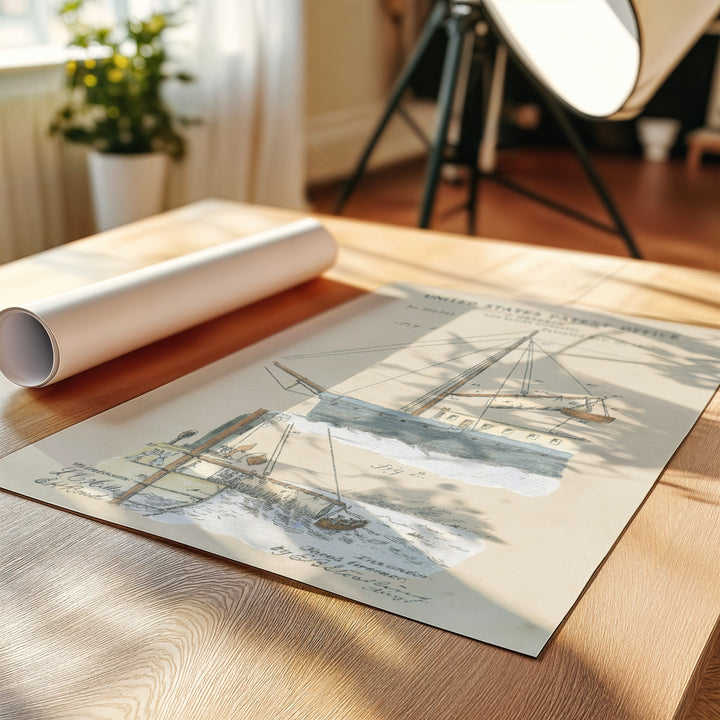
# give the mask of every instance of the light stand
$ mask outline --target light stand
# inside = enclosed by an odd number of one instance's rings
[[[482,37],[477,35],[475,28],[479,20],[486,20],[482,0],[436,0],[414,49],[409,59],[396,82],[384,111],[336,205],[336,212],[340,213],[362,177],[371,154],[393,114],[397,111],[408,121],[400,106],[401,100],[409,86],[414,73],[427,51],[433,36],[444,25],[448,39],[437,99],[438,113],[434,142],[430,144],[430,149],[418,224],[423,229],[430,225],[441,166],[447,162],[454,164],[469,164],[471,169],[467,209],[469,233],[474,234],[476,221],[478,182],[480,178],[491,179],[529,198],[595,227],[619,235],[623,239],[630,255],[636,258],[642,257],[630,232],[593,164],[578,134],[560,104],[534,77],[530,77],[576,155],[586,175],[594,188],[614,225],[606,225],[574,209],[525,188],[495,172],[486,172],[478,168],[477,160],[481,137],[480,126],[472,130],[471,145],[473,149],[470,160],[461,161],[453,154],[447,138],[463,53],[476,47],[476,43],[484,43],[480,48],[485,78],[490,77],[494,61],[494,44],[503,42],[494,31]],[[488,93],[484,86],[483,119],[487,123]],[[417,127],[410,123],[414,131],[419,132]]]

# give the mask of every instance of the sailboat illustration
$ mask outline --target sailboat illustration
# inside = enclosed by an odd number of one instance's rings
[[[382,406],[325,388],[282,363],[275,361],[273,366],[289,375],[316,397],[316,404],[304,415],[309,421],[399,441],[405,445],[449,456],[556,478],[560,476],[577,448],[578,437],[562,432],[509,424],[488,419],[486,413],[491,408],[551,411],[587,423],[608,423],[613,421],[607,410],[606,397],[593,395],[574,377],[584,392],[565,394],[531,391],[533,358],[538,346],[534,343],[535,331],[501,347],[472,366],[454,374],[418,397],[397,408]],[[502,392],[505,382],[492,392],[475,391],[469,386],[479,376],[515,350],[522,350],[526,362],[522,384],[517,392]],[[485,404],[481,412],[473,414],[453,408],[450,403],[455,398],[478,398]]]
[[[554,488],[582,438],[554,428],[529,427],[488,416],[489,409],[549,412],[587,425],[613,422],[606,405],[607,397],[593,395],[577,378],[573,378],[583,392],[559,394],[533,389],[532,370],[534,354],[540,351],[534,332],[487,351],[472,349],[485,355],[470,367],[446,370],[445,363],[433,363],[433,368],[448,376],[419,395],[394,408],[330,390],[277,360],[271,366],[293,380],[284,390],[304,389],[306,400],[288,411],[261,409],[234,418],[197,439],[197,431],[184,431],[169,442],[150,442],[135,453],[103,461],[97,468],[71,467],[61,473],[77,481],[113,488],[110,502],[153,516],[199,505],[227,490],[240,492],[259,507],[271,508],[289,528],[307,522],[322,530],[336,533],[364,528],[369,521],[357,504],[342,497],[336,464],[335,444],[350,445],[410,467],[423,468],[443,477],[512,489],[528,495],[548,494]],[[516,350],[525,361],[521,384],[512,391],[507,377],[489,391],[476,380]],[[290,442],[301,461],[312,444],[311,462],[325,464],[327,468],[295,467],[292,460],[278,463]],[[476,400],[484,407],[476,412],[467,410]],[[335,487],[327,490],[328,477]],[[511,364],[513,373],[522,364]]]
[[[264,409],[259,409],[251,414],[239,417],[193,442],[182,444],[178,441],[194,436],[194,431],[183,432],[171,443],[149,443],[138,452],[122,459],[154,469],[113,498],[112,504],[141,507],[146,512],[154,507],[158,513],[171,511],[206,500],[228,489],[238,490],[265,503],[282,505],[290,516],[310,519],[316,527],[334,531],[354,530],[366,526],[367,520],[352,514],[341,495],[334,463],[332,437],[328,431],[327,437],[335,484],[335,493],[331,494],[280,479],[274,475],[277,462],[293,430],[292,424],[285,425],[270,455],[256,451],[256,443],[247,443],[247,438],[257,429],[274,424],[278,414]]]

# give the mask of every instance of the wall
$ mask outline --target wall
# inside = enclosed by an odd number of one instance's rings
[[[344,177],[352,170],[384,108],[394,79],[414,41],[417,30],[423,19],[425,0],[306,0],[306,108],[307,176],[310,183]],[[401,118],[395,116],[370,160],[370,168],[423,154],[426,148]],[[434,119],[434,103],[412,100],[404,105],[427,132],[431,132]],[[388,15],[393,9],[403,13],[403,20],[395,26]]]

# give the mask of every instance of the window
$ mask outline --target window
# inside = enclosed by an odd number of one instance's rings
[[[67,33],[57,14],[61,0],[0,0],[0,68],[29,67],[46,64],[59,64],[66,58],[62,51],[67,40]],[[86,9],[91,23],[113,23],[115,18],[126,18],[129,7],[134,9],[136,4],[141,4],[144,10],[152,4],[147,0],[90,0]]]
[[[67,40],[67,31],[57,13],[62,0],[0,0],[0,69],[27,68],[42,66],[61,65],[67,58],[65,47]],[[183,4],[178,0],[88,0],[83,11],[89,25],[114,25],[117,20],[127,19],[129,12],[141,16],[150,14],[153,10],[166,11]]]
[[[46,44],[50,42],[49,15],[42,0],[0,0],[0,48],[4,49]]]

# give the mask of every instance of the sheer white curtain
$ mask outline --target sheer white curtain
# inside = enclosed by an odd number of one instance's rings
[[[201,123],[183,130],[188,140],[188,155],[179,163],[172,163],[167,207],[174,207],[203,198],[212,197],[296,208],[304,207],[304,51],[303,0],[195,0],[189,8],[187,21],[178,32],[179,65],[198,79],[189,85],[170,88],[169,98],[180,114],[200,119]],[[63,73],[55,55],[54,67],[37,67],[11,71],[0,68],[0,263],[93,232],[87,179],[79,146],[62,145],[46,133],[53,111],[60,104]],[[144,14],[156,3],[151,0],[130,0],[129,12]],[[55,3],[47,3],[46,13],[55,13]]]
[[[188,153],[183,163],[174,168],[171,179],[170,202],[173,206],[209,196],[301,209],[304,205],[304,77],[303,0],[209,0],[198,3],[184,41],[193,51],[191,56],[197,81],[181,88],[176,86],[170,97],[180,111],[200,119],[200,123],[187,129]]]
[[[33,74],[31,78],[20,72],[9,72],[0,79],[0,263],[62,242],[64,231],[63,200],[60,179],[61,174],[58,147],[47,135],[47,127],[52,111],[52,105],[58,98],[57,88],[59,83],[58,73],[44,69]]]

